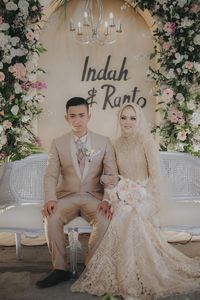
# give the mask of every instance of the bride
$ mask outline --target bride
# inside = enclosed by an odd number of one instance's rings
[[[142,181],[148,178],[148,182],[146,186],[147,197],[136,205],[115,205],[111,222],[100,245],[92,257],[84,271],[76,282],[72,285],[71,290],[74,292],[85,292],[96,295],[101,296],[107,293],[114,296],[121,296],[125,299],[141,299],[143,300],[156,299],[179,293],[187,293],[199,289],[200,285],[200,264],[198,260],[187,257],[168,244],[163,237],[158,225],[159,201],[162,193],[161,192],[159,154],[152,137],[145,122],[141,108],[137,105],[133,104],[126,104],[121,109],[119,113],[119,119],[121,130],[121,135],[114,143],[115,152],[120,175],[135,181],[139,180]],[[112,178],[103,178],[103,180],[108,180],[112,181]]]

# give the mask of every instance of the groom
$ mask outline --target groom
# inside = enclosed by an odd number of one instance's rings
[[[44,280],[37,281],[36,285],[40,288],[45,288],[53,286],[59,283],[70,279],[70,273],[67,269],[66,251],[63,227],[73,219],[80,215],[93,226],[88,245],[88,250],[87,263],[99,244],[108,226],[111,215],[108,203],[104,201],[105,197],[103,187],[100,182],[100,178],[103,173],[106,175],[117,175],[117,168],[113,149],[108,138],[88,130],[87,125],[90,118],[88,102],[84,99],[79,97],[74,97],[69,100],[66,105],[66,113],[65,118],[72,130],[63,136],[53,140],[49,154],[44,180],[45,203],[42,212],[45,219],[45,231],[49,250],[52,258],[53,270]],[[62,177],[62,181],[58,189],[57,187],[58,179],[61,172]],[[104,188],[109,188],[105,184]]]

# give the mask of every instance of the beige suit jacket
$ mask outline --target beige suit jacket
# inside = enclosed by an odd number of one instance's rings
[[[94,150],[95,154],[96,154],[90,162],[86,156],[84,170],[81,177],[81,174],[76,153],[76,147],[72,132],[66,134],[54,140],[53,140],[49,154],[44,180],[44,187],[45,201],[54,200],[54,201],[67,195],[67,194],[74,193],[87,192],[99,199],[103,199],[104,191],[104,187],[108,189],[108,185],[103,187],[100,183],[100,178],[103,173],[106,175],[116,175],[118,174],[114,151],[110,141],[107,137],[88,131],[87,142],[86,148]],[[61,173],[62,177],[62,181],[58,189],[57,187],[58,179]]]

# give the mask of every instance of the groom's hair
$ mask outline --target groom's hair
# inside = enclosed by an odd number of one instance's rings
[[[85,98],[79,97],[74,97],[70,99],[69,99],[66,104],[66,112],[68,112],[69,107],[72,106],[85,105],[87,108],[87,112],[89,112],[89,105],[87,101],[88,100],[83,99]]]

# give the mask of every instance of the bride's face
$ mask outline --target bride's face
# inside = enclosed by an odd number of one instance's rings
[[[120,125],[122,132],[126,134],[130,134],[133,133],[134,128],[136,123],[136,115],[135,111],[132,107],[128,106],[124,108],[120,116]]]

